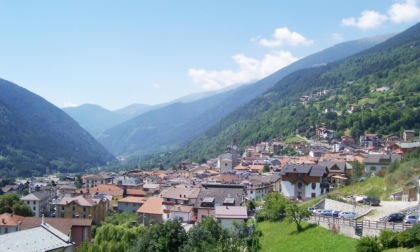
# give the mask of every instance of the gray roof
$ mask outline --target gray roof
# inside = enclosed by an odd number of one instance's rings
[[[281,175],[285,175],[289,173],[293,173],[308,174],[309,176],[318,177],[322,177],[325,172],[326,174],[326,166],[315,165],[301,164],[288,164],[284,165],[279,173]]]
[[[401,143],[396,143],[396,145],[397,145],[401,148],[406,149],[415,148],[419,148],[420,146],[420,142],[399,142]]]
[[[389,164],[394,162],[395,161],[401,161],[401,157],[400,155],[392,154],[385,154],[387,155],[379,154],[369,154],[363,161],[363,163],[368,164]]]
[[[326,166],[328,170],[328,171],[333,172],[339,172],[344,173],[347,167],[345,162],[330,162],[324,161],[326,162],[319,162],[318,165],[322,166]]]
[[[56,249],[69,247],[73,245],[68,236],[62,233],[48,224],[41,224],[41,226],[36,227],[21,231],[0,235],[0,242],[2,251],[14,252],[29,251],[51,251]]]
[[[24,201],[28,201],[26,200],[33,201],[39,201],[47,199],[49,196],[49,194],[41,192],[35,192],[33,193],[32,193],[22,197],[21,200]]]
[[[227,198],[233,198],[236,206],[240,206],[241,203],[245,194],[244,185],[222,184],[203,184],[201,188],[197,199],[195,205],[196,208],[200,208],[201,202],[205,202],[207,198],[214,198],[215,202],[215,206],[222,205]]]

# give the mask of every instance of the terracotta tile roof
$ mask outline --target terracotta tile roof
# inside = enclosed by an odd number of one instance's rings
[[[187,189],[184,185],[184,187],[173,187],[169,188],[167,192],[165,192],[162,196],[162,198],[176,199],[187,200],[191,198],[197,198],[200,190],[200,188],[194,187],[187,187]]]
[[[147,194],[144,190],[138,189],[126,189],[126,195],[133,196],[146,196]]]
[[[55,204],[60,205],[67,205],[71,203],[71,202],[75,202],[77,204],[81,206],[87,206],[89,207],[97,205],[100,201],[102,199],[97,199],[92,197],[88,195],[78,195],[80,196],[72,197],[63,197],[60,201]]]
[[[156,215],[164,213],[163,212],[162,204],[163,200],[163,199],[159,197],[151,197],[147,199],[147,201],[136,211],[139,213],[152,214],[156,214]]]
[[[16,226],[25,219],[25,217],[14,214],[6,213],[4,213],[0,215],[0,226]]]
[[[123,198],[119,200],[118,201],[118,202],[127,203],[137,203],[141,204],[145,202],[148,199],[144,197],[126,196],[128,197]]]
[[[72,226],[91,226],[92,224],[92,219],[83,219],[61,218],[44,218],[45,223],[49,224],[50,225],[61,232],[65,234],[68,234],[71,229]],[[21,230],[29,229],[35,227],[40,226],[42,222],[42,217],[26,217],[21,226]]]
[[[88,193],[92,195],[98,194],[102,194],[116,196],[122,196],[124,192],[124,190],[115,185],[99,185],[94,187],[87,189],[89,188],[84,188],[77,191],[82,191],[82,193],[86,194]]]
[[[247,211],[247,207],[245,206],[216,206],[215,209],[215,217],[219,219],[246,219],[248,218]]]
[[[189,213],[193,210],[194,206],[182,205],[174,205],[174,207],[169,210],[172,212],[178,212]]]

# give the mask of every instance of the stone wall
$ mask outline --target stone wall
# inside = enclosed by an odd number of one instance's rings
[[[324,208],[325,209],[334,210],[356,212],[358,217],[363,216],[369,213],[371,210],[370,206],[354,206],[351,204],[346,203],[333,200],[329,199],[325,199]]]

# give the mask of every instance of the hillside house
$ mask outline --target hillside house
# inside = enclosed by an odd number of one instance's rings
[[[227,206],[216,206],[215,209],[215,218],[220,221],[220,223],[222,227],[230,230],[231,231],[235,231],[235,227],[234,223],[242,223],[247,221],[248,217],[247,211],[247,207],[245,206],[229,206],[225,205]]]
[[[401,155],[395,154],[370,154],[363,160],[363,164],[365,164],[365,171],[368,173],[377,174],[380,170],[385,170],[387,166],[395,161],[401,161]]]
[[[303,200],[318,197],[329,191],[329,185],[327,176],[328,174],[327,166],[311,165],[285,164],[279,173],[281,176],[282,193],[287,197],[294,199],[299,199]]]
[[[201,220],[202,216],[215,216],[215,206],[240,206],[245,200],[245,189],[243,185],[221,184],[203,184],[200,190],[197,200],[195,204],[195,208],[197,211],[197,216],[198,220]]]
[[[87,189],[88,188],[95,187],[95,186],[107,184],[111,183],[111,182],[113,178],[110,176],[102,174],[89,174],[82,177],[84,183]]]
[[[415,130],[404,130],[403,133],[403,141],[409,142],[407,141],[413,141],[415,134],[416,133]]]
[[[360,136],[360,146],[365,147],[369,147],[373,146],[375,147],[379,146],[380,142],[380,136],[377,134],[365,134]]]
[[[392,153],[399,154],[403,156],[409,152],[417,149],[420,148],[420,142],[396,142],[392,147]]]

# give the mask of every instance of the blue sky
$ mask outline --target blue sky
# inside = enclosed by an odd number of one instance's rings
[[[305,56],[341,42],[377,35],[403,31],[420,21],[420,0],[357,0],[339,1],[323,0],[303,1],[243,0],[183,1],[111,1],[101,0],[77,1],[40,1],[0,0],[0,78],[9,80],[43,97],[58,107],[74,106],[86,103],[96,104],[111,110],[118,109],[133,103],[156,104],[166,102],[193,93],[220,89],[234,84],[253,82]]]

